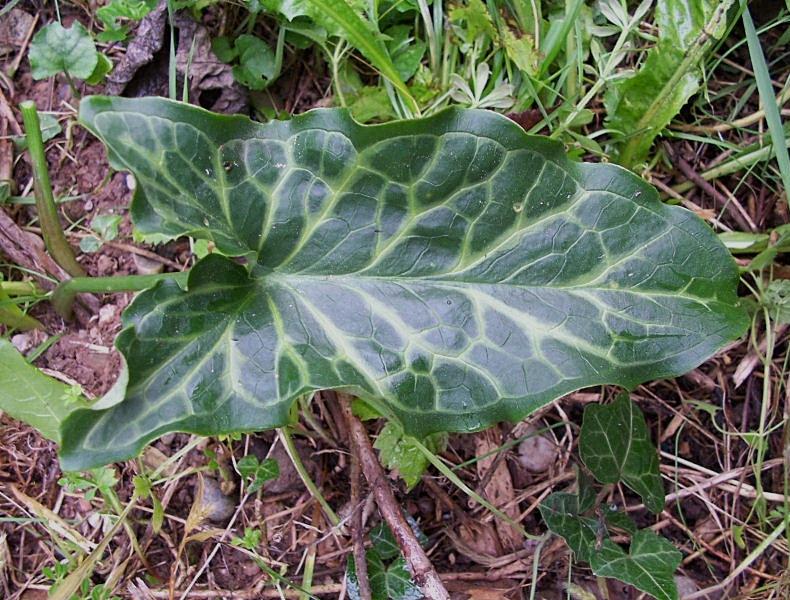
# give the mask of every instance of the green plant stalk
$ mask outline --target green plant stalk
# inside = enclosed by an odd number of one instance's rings
[[[733,158],[700,174],[701,177],[707,181],[715,180],[721,177],[735,173],[745,168],[748,168],[759,162],[770,159],[775,153],[774,146],[768,145],[761,148]],[[696,184],[690,181],[686,181],[671,187],[673,190],[679,193],[683,193],[695,187]],[[785,140],[785,146],[790,147],[790,137]]]
[[[415,445],[430,463],[454,484],[476,502],[488,510],[493,514],[519,531],[525,538],[533,540],[540,540],[541,537],[530,534],[518,523],[509,516],[486,500],[462,481],[457,474],[416,438],[411,438],[411,442]]]
[[[657,112],[662,108],[667,98],[675,89],[680,81],[701,59],[707,48],[715,30],[722,19],[726,19],[727,12],[734,0],[728,0],[719,4],[719,5],[709,21],[694,41],[670,79],[659,92],[648,109],[642,116],[638,122],[636,128],[637,135],[632,136],[625,146],[620,156],[620,163],[628,167],[632,166],[634,155],[638,148],[641,141],[641,132],[649,130]]]
[[[596,97],[601,89],[606,85],[618,62],[616,59],[626,42],[631,31],[636,25],[633,18],[626,27],[623,28],[612,50],[609,55],[606,63],[599,76],[582,99],[576,104],[571,112],[557,128],[551,132],[550,137],[555,138],[557,137],[570,126],[583,109]]]
[[[53,258],[71,277],[84,277],[86,273],[75,257],[71,247],[68,243],[61,227],[50,181],[37,109],[34,101],[25,101],[20,104],[20,110],[22,114],[34,178],[34,190],[38,215],[46,247]]]
[[[3,282],[0,285],[0,323],[12,328],[24,331],[39,328],[43,329],[42,324],[36,319],[27,314],[22,310],[10,299],[6,289],[7,283]]]
[[[278,428],[278,434],[292,462],[300,477],[310,493],[322,508],[325,514],[333,526],[336,527],[340,525],[341,520],[331,507],[323,496],[315,483],[311,478],[299,455],[288,427]]]
[[[13,281],[4,281],[0,283],[0,287],[2,287],[2,291],[9,296],[42,296],[46,293],[35,282]]]
[[[771,141],[775,151],[776,158],[785,192],[786,200],[790,203],[790,157],[787,150],[785,136],[778,105],[775,99],[770,76],[766,62],[755,27],[745,0],[740,0],[742,16],[751,61],[760,97],[771,136]]]
[[[151,274],[147,275],[137,275],[102,277],[78,277],[61,282],[52,293],[51,302],[58,313],[65,318],[70,318],[74,301],[77,294],[82,293],[111,293],[146,290],[160,281],[171,279],[184,286],[188,277],[188,272]]]

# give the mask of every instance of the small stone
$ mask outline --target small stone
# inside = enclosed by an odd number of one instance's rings
[[[34,345],[33,336],[29,333],[21,333],[11,337],[11,342],[16,349],[22,354],[26,354]]]
[[[548,436],[537,434],[535,428],[531,428],[528,431],[531,435],[520,443],[518,448],[519,462],[526,470],[535,473],[540,473],[546,471],[557,461],[558,449],[553,441]]]
[[[126,177],[126,181],[125,179],[126,186],[130,191],[134,191],[136,188],[136,181],[133,175],[131,174],[127,174]]]
[[[682,600],[688,596],[700,590],[695,581],[689,577],[685,576],[675,576],[675,582],[677,587],[678,597]]]
[[[116,305],[109,304],[101,307],[99,311],[99,324],[106,324],[111,322],[115,319],[116,311]]]
[[[234,499],[222,493],[219,483],[214,478],[206,477],[204,479],[203,496],[201,509],[206,518],[211,521],[217,523],[223,523],[230,519],[234,513],[236,508],[236,503]]]
[[[164,267],[163,263],[159,262],[137,254],[133,254],[133,260],[138,274],[145,275],[161,273]]]

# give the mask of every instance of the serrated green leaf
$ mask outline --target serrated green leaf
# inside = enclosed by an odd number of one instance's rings
[[[130,214],[141,231],[211,239],[221,254],[246,257],[249,267],[215,253],[204,258],[190,272],[187,293],[174,283],[162,283],[138,296],[126,312],[116,344],[128,361],[130,378],[125,401],[104,411],[84,411],[65,425],[63,461],[71,469],[133,456],[148,440],[174,430],[210,435],[283,426],[295,398],[316,389],[344,388],[368,400],[417,439],[435,432],[476,430],[503,419],[518,419],[575,388],[606,383],[630,387],[649,379],[680,374],[697,365],[746,328],[749,321],[735,294],[739,274],[728,252],[706,225],[689,211],[661,204],[653,187],[617,166],[570,163],[559,143],[526,135],[516,123],[488,111],[451,109],[426,119],[362,127],[341,110],[316,110],[290,120],[259,125],[241,117],[219,116],[164,99],[91,98],[81,101],[81,121],[106,143],[114,167],[133,171],[138,183]]]
[[[622,481],[641,496],[648,509],[655,513],[660,513],[664,505],[664,492],[659,470],[658,454],[650,439],[644,417],[639,409],[630,399],[627,393],[620,393],[611,405],[589,405],[585,408],[579,442],[581,457],[587,467],[600,483],[616,483]]]
[[[540,513],[550,530],[563,538],[574,553],[577,559],[585,562],[589,562],[599,539],[606,534],[599,521],[593,518],[582,516],[578,495],[560,492],[554,492],[539,505]]]
[[[600,548],[593,553],[590,562],[593,571],[597,576],[615,578],[629,584],[659,600],[677,600],[678,596],[674,578],[674,574],[682,559],[682,554],[667,540],[659,536],[650,530],[643,529],[636,532],[633,536],[628,554],[619,546],[610,540],[604,540]]]
[[[35,427],[43,436],[56,442],[60,442],[60,424],[72,412],[85,404],[80,396],[75,397],[70,386],[45,375],[34,366],[28,363],[25,359],[8,340],[0,338],[0,409],[16,419]]]
[[[644,160],[655,138],[699,88],[700,65],[711,45],[711,41],[722,35],[726,24],[727,12],[735,0],[658,0],[655,11],[655,21],[659,31],[658,43],[648,53],[643,65],[634,76],[615,80],[609,87],[605,99],[607,114],[607,126],[618,132],[623,144],[616,155],[621,165],[632,166]]]
[[[373,447],[380,451],[380,460],[387,468],[396,470],[409,489],[413,488],[421,479],[429,464],[428,460],[423,452],[411,441],[413,438],[404,434],[403,429],[398,422],[388,422],[379,434]],[[423,440],[432,452],[442,451],[446,442],[446,436],[442,434],[435,434]]]
[[[72,77],[79,79],[88,79],[95,69],[99,59],[91,34],[76,20],[69,28],[64,28],[60,23],[54,22],[47,25],[37,32],[31,41],[29,53],[32,75],[34,79],[41,79],[61,73],[66,73]]]

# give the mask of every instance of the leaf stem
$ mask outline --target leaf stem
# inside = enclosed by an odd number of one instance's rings
[[[51,302],[58,313],[65,318],[70,318],[74,299],[78,293],[111,293],[146,290],[162,280],[173,280],[182,286],[186,284],[189,272],[185,272],[164,273],[145,275],[136,275],[101,277],[78,277],[61,282],[54,291],[51,298]]]
[[[286,427],[278,429],[278,434],[294,466],[303,482],[314,499],[319,503],[330,522],[335,527],[340,526],[341,520],[328,503],[309,474],[301,459],[292,437],[290,429]]]
[[[38,114],[35,103],[29,100],[21,103],[20,108],[23,119],[34,178],[34,191],[38,215],[46,248],[56,262],[70,275],[74,277],[82,277],[86,275],[85,271],[75,258],[72,248],[68,243],[62,229],[56,206],[49,176]]]

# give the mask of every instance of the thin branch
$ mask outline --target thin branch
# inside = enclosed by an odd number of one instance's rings
[[[352,413],[350,397],[343,394],[337,394],[348,425],[351,439],[356,447],[363,472],[373,493],[382,516],[391,530],[412,573],[416,584],[427,598],[434,600],[449,600],[450,596],[401,511],[385,473],[375,454],[364,426]]]

